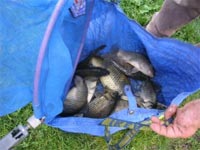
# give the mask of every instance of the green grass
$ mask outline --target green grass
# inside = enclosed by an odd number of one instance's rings
[[[80,134],[66,133],[55,128],[52,128],[45,125],[42,125],[36,129],[31,131],[30,135],[21,143],[14,149],[19,150],[45,150],[43,149],[50,150],[104,150],[108,148],[103,138]],[[141,131],[125,149],[130,150],[192,150],[196,150],[200,149],[200,132],[197,132],[193,137],[186,139],[172,139],[166,138],[155,133],[149,130]],[[121,5],[128,16],[136,20],[141,24],[145,26],[149,21],[154,12],[159,10],[163,1],[164,0],[122,0]],[[26,121],[33,113],[31,105],[29,105],[24,108],[16,112],[6,116],[0,118],[0,138],[2,137],[19,124],[26,124]],[[200,18],[182,28],[172,37],[187,42],[195,43],[200,42]],[[192,100],[200,97],[200,92],[197,92],[185,100],[185,103]],[[115,139],[121,137],[124,132],[123,131],[115,135]]]
[[[175,38],[179,39],[183,41],[193,43],[193,44],[200,43],[200,18],[199,18],[195,20],[194,20],[190,23],[186,25],[175,33],[172,37]]]
[[[146,26],[149,21],[154,13],[155,12],[159,10],[162,4],[163,0],[122,0],[121,2],[121,6],[124,10],[128,17],[133,18],[133,19],[138,21],[141,25]]]

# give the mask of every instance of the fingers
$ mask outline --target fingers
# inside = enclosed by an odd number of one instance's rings
[[[153,116],[151,119],[152,123],[161,124],[161,122],[159,118]]]
[[[166,137],[172,138],[176,138],[181,137],[183,133],[182,130],[175,125],[170,125],[166,127],[166,126],[159,124],[153,123],[155,124],[153,124],[150,126],[153,131],[157,133]]]
[[[193,110],[192,112],[190,107],[189,103],[186,108],[186,106],[183,108],[177,109],[179,108],[175,105],[172,105],[166,110],[164,115],[166,120],[170,119],[172,116],[176,115],[176,117],[174,119],[173,124],[167,125],[169,126],[164,125],[163,121],[159,120],[159,118],[157,117],[152,117],[151,119],[152,123],[150,127],[151,127],[151,129],[157,133],[166,137],[173,138],[186,138],[190,137],[195,134],[195,133],[198,129],[198,126],[193,122],[195,122]],[[193,104],[192,107],[192,111],[194,107],[194,105]]]
[[[169,106],[165,112],[164,116],[165,114],[165,119],[167,120],[172,117],[172,116],[176,114],[178,107],[176,105],[172,105],[170,106]]]
[[[161,124],[161,121],[158,121],[158,120],[154,118],[154,120],[152,117],[152,122],[151,126],[150,126],[153,131],[157,133],[166,137],[173,138],[186,138],[190,137],[195,134],[195,133],[197,129],[195,128],[187,128],[180,126],[176,124],[172,124],[168,126],[165,126]]]

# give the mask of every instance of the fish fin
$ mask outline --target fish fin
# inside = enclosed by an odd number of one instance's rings
[[[89,65],[89,63],[92,57],[95,56],[102,50],[106,47],[106,45],[102,45],[100,46],[95,49],[89,54],[87,58],[80,62],[79,63],[77,67],[79,69],[87,68]]]
[[[98,47],[94,50],[93,49],[92,55],[96,55],[102,50],[106,47],[106,45],[102,45]]]
[[[87,67],[89,68],[81,69],[77,69],[75,73],[75,74],[80,76],[83,77],[100,77],[104,76],[109,75],[109,71],[106,69],[99,67]]]

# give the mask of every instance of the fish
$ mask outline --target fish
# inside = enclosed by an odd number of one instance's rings
[[[88,90],[87,100],[88,104],[92,99],[94,95],[96,88],[98,80],[98,78],[94,77],[87,77],[89,78],[85,78],[85,82]]]
[[[118,93],[116,92],[111,93],[109,92],[105,92],[105,93],[98,97],[97,97],[94,99],[89,103],[88,102],[87,110],[84,115],[84,117],[97,118],[104,118],[110,115],[110,114],[114,108],[119,97]]]
[[[77,75],[83,77],[83,78],[88,77],[99,77],[107,75],[109,75],[109,71],[106,69],[99,67],[89,67],[87,68],[81,69],[77,69],[75,73],[75,75]]]
[[[87,87],[83,78],[79,76],[75,76],[74,80],[75,86],[71,88],[67,95],[65,100],[64,102],[63,109],[63,113],[62,111],[61,116],[67,116],[72,115],[80,111],[82,107],[87,104],[87,98],[88,92]]]
[[[123,93],[124,95],[124,86],[127,84],[129,84],[129,80],[127,76],[126,76],[110,62],[106,60],[105,60],[101,57],[92,57],[91,62],[90,62],[93,66],[97,67],[101,67],[107,69],[109,71],[109,75],[104,76],[100,77],[100,80],[103,86],[113,91],[117,92],[122,95]]]
[[[136,69],[146,75],[152,78],[154,77],[154,72],[153,67],[148,59],[143,55],[139,53],[135,52],[126,51],[119,49],[118,50],[113,52],[120,61],[119,61],[121,65],[125,64],[123,65],[130,64],[132,66],[133,66],[134,71]]]
[[[128,108],[128,101],[126,100],[121,99],[119,100],[118,100],[116,105],[112,113],[114,113],[126,108]]]
[[[136,96],[137,105],[140,107],[147,108],[155,108],[155,107],[157,103],[156,97],[156,93],[154,89],[150,80],[145,80],[147,81],[138,81],[134,83],[137,85],[132,86],[132,90],[134,95]]]

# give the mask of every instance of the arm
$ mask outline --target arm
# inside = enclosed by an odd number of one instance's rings
[[[164,136],[171,138],[187,138],[193,135],[200,127],[200,99],[187,103],[184,107],[180,108],[176,107],[178,106],[172,105],[166,110],[165,115],[165,119],[168,119],[173,116],[176,115],[174,120],[173,123],[168,126],[166,126],[162,125],[162,122],[156,117],[152,117],[151,120],[152,120],[151,129],[157,133]]]

